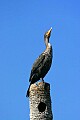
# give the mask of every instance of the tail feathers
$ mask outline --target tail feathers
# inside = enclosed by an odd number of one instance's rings
[[[30,84],[26,94],[26,97],[29,97],[29,93],[30,85],[32,84]]]

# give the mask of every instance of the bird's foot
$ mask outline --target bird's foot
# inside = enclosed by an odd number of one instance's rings
[[[38,86],[38,83],[36,81],[36,86]]]

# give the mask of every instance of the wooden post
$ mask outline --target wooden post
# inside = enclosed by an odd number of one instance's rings
[[[51,105],[50,90],[50,84],[48,83],[42,82],[38,82],[36,85],[36,83],[31,85],[30,90],[30,94],[29,98],[30,102],[29,100],[30,104],[30,120],[52,120],[53,119]]]

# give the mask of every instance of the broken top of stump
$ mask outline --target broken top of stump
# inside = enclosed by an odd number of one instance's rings
[[[36,84],[32,84],[30,87],[30,96],[38,94],[40,95],[44,93],[45,92],[51,93],[50,92],[50,84],[48,83],[42,82],[40,82]]]

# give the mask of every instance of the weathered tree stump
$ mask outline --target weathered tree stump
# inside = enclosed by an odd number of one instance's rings
[[[36,85],[36,83],[31,85],[30,88],[30,94],[29,98],[30,102],[30,120],[52,120],[53,119],[52,114],[51,104],[50,91],[50,84],[48,83],[42,82],[38,82]]]

